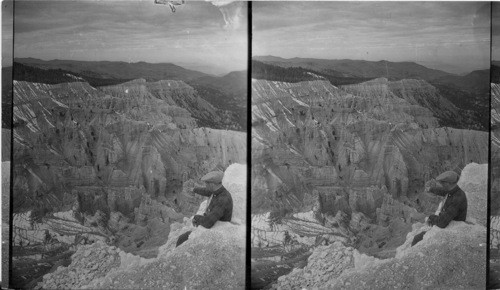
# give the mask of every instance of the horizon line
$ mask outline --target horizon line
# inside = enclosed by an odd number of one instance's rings
[[[279,56],[273,55],[256,55],[252,56],[252,60],[254,60],[254,57],[273,57],[280,58],[285,60],[300,59],[305,59],[326,60],[339,61],[346,60],[355,61],[378,62],[402,63],[413,63],[424,67],[428,69],[437,70],[445,72],[450,74],[461,75],[456,73],[450,72],[448,70],[442,69],[431,68],[421,63],[434,63],[431,61],[415,61],[411,60],[401,61],[393,61],[384,59],[376,60],[357,59],[341,58],[322,58],[308,57],[304,57],[296,56],[287,58]],[[490,60],[490,67],[482,67],[484,68],[479,67],[475,69],[469,70],[462,70],[469,73],[480,70],[490,70],[492,63],[497,61],[500,62],[500,60]]]

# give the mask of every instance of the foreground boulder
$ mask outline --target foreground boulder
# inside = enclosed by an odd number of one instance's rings
[[[160,253],[160,257],[145,265],[124,269],[119,269],[109,273],[106,277],[87,285],[89,289],[107,289],[111,288],[120,289],[155,289],[159,288],[172,289],[244,289],[245,285],[245,253],[244,249],[245,241],[244,229],[229,223],[219,223],[211,229],[198,229],[194,231],[187,241],[178,247],[166,253]]]
[[[418,289],[422,288],[461,289],[484,289],[486,285],[485,275],[486,267],[486,227],[479,225],[472,225],[461,222],[452,222],[446,229],[434,227],[424,235],[424,239],[413,247],[410,247],[414,234],[420,232],[420,228],[408,234],[406,243],[398,249],[396,258],[380,261],[373,260],[365,264],[360,263],[359,269],[350,270],[345,273],[333,284],[334,288],[365,289],[404,289],[413,288]]]
[[[458,184],[462,190],[466,193],[468,204],[468,208],[467,221],[476,222],[485,226],[487,223],[487,196],[488,164],[482,164],[470,163],[462,170]]]
[[[301,288],[326,289],[433,289],[484,289],[486,285],[485,275],[486,267],[486,228],[481,225],[458,222],[452,222],[446,229],[434,227],[425,234],[423,240],[411,248],[411,242],[416,234],[422,231],[422,224],[417,225],[415,230],[409,233],[406,242],[398,250],[395,258],[382,260],[359,253],[356,249],[346,246],[339,242],[326,246],[317,247],[309,258],[307,266],[302,269],[296,269],[288,275],[280,277],[275,285],[276,289],[297,289]]]
[[[109,247],[104,242],[99,241],[91,245],[81,246],[71,258],[72,260],[71,264],[67,267],[58,267],[55,271],[44,276],[43,281],[43,285],[38,285],[45,289],[80,289],[86,285],[97,279],[105,276],[110,270],[119,266],[121,261],[120,256],[120,250],[115,247]]]

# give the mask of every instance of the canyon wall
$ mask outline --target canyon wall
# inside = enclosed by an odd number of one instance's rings
[[[181,81],[161,81],[147,84],[143,79],[97,89],[84,82],[63,83],[54,85],[14,81],[14,109],[13,204],[15,220],[13,231],[15,264],[15,275],[27,277],[25,281],[13,281],[20,287],[33,278],[25,273],[42,273],[21,266],[22,258],[17,258],[29,251],[45,254],[45,250],[39,247],[50,240],[52,252],[62,251],[69,257],[75,244],[102,241],[128,252],[148,258],[155,257],[171,231],[171,224],[195,213],[204,197],[192,195],[193,186],[201,186],[200,177],[215,169],[223,170],[233,163],[246,163],[246,133],[200,126],[204,124],[219,128],[232,128],[233,123],[207,102],[191,87]],[[56,260],[49,258],[46,263],[48,271]]]
[[[330,212],[335,216],[337,209],[360,211],[373,218],[381,205],[384,191],[399,200],[412,199],[417,207],[417,199],[426,182],[446,170],[460,170],[470,162],[487,163],[488,134],[484,132],[443,127],[438,127],[440,119],[430,109],[421,105],[428,102],[430,108],[435,103],[447,104],[436,93],[432,86],[423,81],[407,80],[391,82],[381,78],[369,82],[337,88],[326,81],[317,81],[294,83],[285,83],[261,80],[252,80],[252,159],[252,210],[257,213],[284,208],[296,210],[309,210],[319,198],[324,212]],[[453,107],[442,107],[441,114],[453,113]]]

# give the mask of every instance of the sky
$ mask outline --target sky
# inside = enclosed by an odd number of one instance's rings
[[[10,1],[4,1],[1,3],[2,11],[2,16],[1,14],[2,22],[2,66],[12,66],[12,52],[13,30],[13,3]]]
[[[48,60],[57,59],[94,61],[99,60],[137,62],[142,61],[154,63],[170,62],[184,67],[214,74],[222,74],[247,68],[247,57],[248,45],[246,4],[238,2],[219,7],[211,3],[202,1],[187,1],[184,5],[176,6],[176,13],[172,12],[168,6],[155,4],[153,0],[142,1],[138,0],[121,1],[16,1],[14,12],[14,57],[30,57]]]
[[[252,13],[253,27],[252,55],[271,55],[285,58],[300,57],[308,57],[324,59],[359,59],[375,61],[383,60],[394,61],[413,61],[432,68],[440,69],[454,73],[467,73],[473,70],[490,68],[490,3],[455,2],[314,2],[300,1],[302,2],[253,2]]]
[[[492,60],[496,61],[500,61],[500,3],[494,2],[493,1],[492,8],[492,29],[491,33],[492,35]]]

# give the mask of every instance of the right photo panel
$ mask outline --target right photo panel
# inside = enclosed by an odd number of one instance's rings
[[[490,285],[486,280],[488,175],[490,104],[490,68],[491,14],[496,15],[497,4],[484,3],[302,2],[253,2],[252,63],[251,73],[252,123],[251,219],[251,289],[398,289],[445,288],[483,289]],[[492,193],[492,250],[497,245],[495,221],[500,212],[500,204]],[[494,109],[499,107],[500,87],[492,83]],[[492,158],[496,158],[500,142],[495,137],[492,142]],[[493,75],[500,84],[500,75],[493,65]],[[498,191],[498,182],[493,175],[492,189]],[[492,122],[500,120],[493,110]]]
[[[492,7],[491,65],[491,154],[490,197],[490,236],[489,275],[488,288],[493,289],[499,289],[500,287],[500,192],[500,7],[499,3],[493,2]]]

